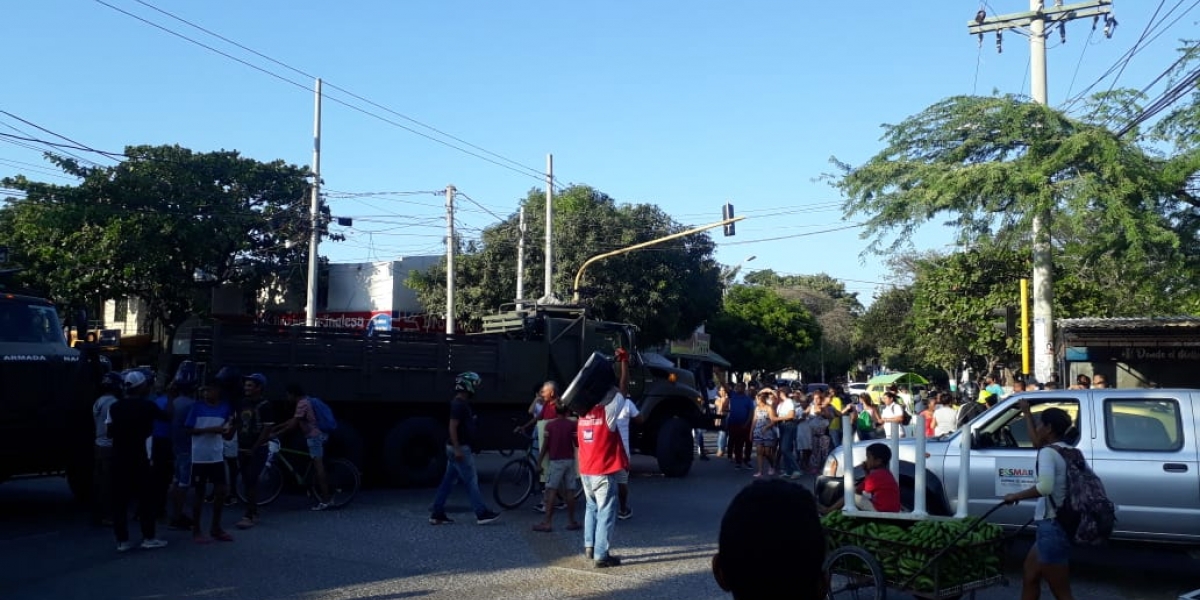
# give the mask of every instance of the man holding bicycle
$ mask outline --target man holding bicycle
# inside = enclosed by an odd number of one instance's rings
[[[332,507],[332,499],[329,490],[324,463],[324,446],[329,436],[319,428],[316,414],[308,397],[297,383],[287,384],[286,391],[289,400],[296,403],[295,413],[292,418],[270,430],[269,437],[277,437],[290,430],[299,427],[304,434],[314,470],[320,496],[311,511],[323,511]]]

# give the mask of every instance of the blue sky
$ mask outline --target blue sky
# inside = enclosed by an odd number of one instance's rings
[[[338,263],[442,252],[442,199],[432,194],[344,197],[344,193],[436,191],[451,183],[485,208],[462,202],[459,223],[471,232],[513,212],[553,152],[559,182],[592,184],[622,202],[654,202],[685,224],[716,221],[726,200],[747,216],[732,239],[715,234],[720,262],[733,265],[755,255],[747,270],[770,268],[783,273],[830,273],[866,300],[890,277],[882,257],[860,255],[866,245],[854,229],[814,234],[844,226],[837,192],[815,178],[830,170],[830,155],[858,164],[880,149],[881,129],[951,94],[1028,92],[1028,41],[1015,33],[1005,34],[1002,55],[989,35],[980,48],[965,26],[981,5],[975,1],[873,2],[587,2],[583,1],[465,2],[266,0],[146,0],[151,4],[326,81],[321,168],[334,214],[356,218],[347,243],[323,245],[322,252]],[[93,148],[116,151],[129,144],[178,144],[200,151],[235,149],[256,159],[311,163],[313,104],[311,80],[172,19],[135,0],[103,1],[294,81],[293,85],[172,35],[93,0],[41,0],[6,5],[4,90],[0,108]],[[1114,6],[1120,25],[1110,40],[1083,19],[1069,24],[1067,44],[1049,39],[1049,95],[1054,106],[1091,85],[1136,43],[1159,3],[1148,0],[1118,0]],[[1180,38],[1196,31],[1198,2],[1168,0],[1159,16],[1175,7],[1124,68],[1116,85],[1142,88],[1175,59]],[[330,83],[529,168],[501,168],[341,105],[336,98],[510,166],[507,162],[328,88]],[[38,151],[0,142],[0,175],[47,177]],[[935,224],[919,232],[918,247],[941,248],[952,242],[950,232]],[[989,14],[1024,11],[1026,0],[989,0]],[[2,123],[37,132],[0,114],[0,132],[17,134]],[[1112,85],[1111,74],[1096,89]]]

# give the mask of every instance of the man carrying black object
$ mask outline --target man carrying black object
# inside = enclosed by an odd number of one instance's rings
[[[432,525],[450,524],[455,522],[445,514],[445,504],[455,484],[461,479],[466,488],[479,525],[490,523],[499,518],[499,514],[490,510],[484,502],[478,486],[478,479],[471,446],[474,441],[475,419],[469,403],[481,381],[478,374],[466,371],[455,378],[455,395],[451,402],[447,446],[446,444],[447,464],[443,479],[436,493],[429,521]]]
[[[826,577],[823,571],[826,544],[824,530],[819,518],[815,498],[806,488],[777,479],[757,481],[742,489],[729,505],[721,521],[717,553],[712,560],[712,569],[715,580],[722,589],[732,594],[734,600],[817,600],[825,598]],[[784,581],[766,574],[763,569],[763,557],[787,556],[788,573]]]

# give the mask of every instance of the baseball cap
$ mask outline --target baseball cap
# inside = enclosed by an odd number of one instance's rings
[[[124,383],[127,388],[135,388],[147,383],[147,378],[142,372],[134,370],[129,372],[124,375]]]
[[[266,387],[267,383],[267,379],[266,376],[260,373],[255,373],[245,377],[245,380],[253,381],[257,383],[260,387]]]

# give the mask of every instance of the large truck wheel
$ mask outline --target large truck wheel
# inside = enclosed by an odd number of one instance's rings
[[[338,423],[338,427],[331,432],[330,436],[328,453],[332,456],[349,460],[362,472],[364,471],[365,445],[361,434],[351,425],[343,421]]]
[[[689,473],[693,460],[693,450],[694,440],[691,426],[683,419],[679,417],[672,417],[663,422],[658,431],[656,446],[656,456],[659,468],[666,477],[684,477]]]
[[[384,444],[384,466],[390,480],[397,485],[407,487],[427,487],[436,484],[442,476],[445,466],[445,442],[446,430],[433,419],[422,417],[404,419],[393,427],[386,436]]]

